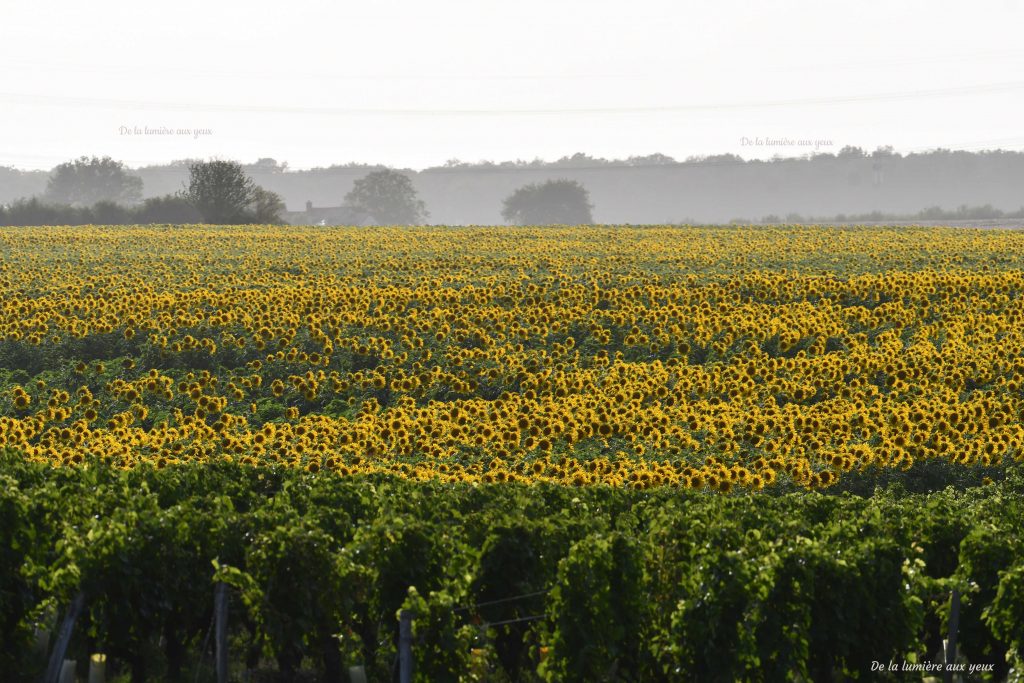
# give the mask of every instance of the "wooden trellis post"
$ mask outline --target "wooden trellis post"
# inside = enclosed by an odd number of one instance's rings
[[[74,625],[84,606],[85,598],[84,593],[79,593],[74,598],[68,608],[60,627],[54,647],[51,653],[43,679],[43,683],[59,683],[64,667],[64,661],[73,631]]]
[[[215,637],[216,671],[218,683],[228,683],[228,649],[227,644],[228,596],[228,585],[222,582],[218,582],[215,587],[214,601],[215,619]]]
[[[399,647],[399,683],[411,683],[412,677],[413,660],[412,655],[412,624],[413,612],[410,610],[401,610],[400,614]]]

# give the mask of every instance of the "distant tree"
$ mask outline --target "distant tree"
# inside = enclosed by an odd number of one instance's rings
[[[352,189],[344,198],[344,205],[366,215],[377,225],[413,225],[423,223],[429,216],[423,201],[419,199],[410,179],[406,175],[390,169],[373,172],[360,179],[356,180]]]
[[[521,225],[558,224],[574,225],[589,224],[593,222],[591,211],[594,207],[589,201],[589,193],[579,182],[566,179],[557,179],[538,184],[534,183],[521,187],[504,200],[501,216],[507,221]]]
[[[704,156],[699,162],[706,165],[722,165],[726,166],[735,165],[742,165],[746,163],[741,156],[729,153],[724,154]]]
[[[900,155],[894,151],[894,148],[890,145],[885,146],[880,146],[871,154],[872,158],[879,159],[889,159],[900,158]]]
[[[250,217],[250,222],[263,225],[278,224],[284,224],[281,214],[286,210],[286,206],[280,195],[257,186],[254,193],[253,201],[246,214]]]
[[[288,162],[278,162],[272,158],[260,158],[255,163],[246,165],[242,168],[248,172],[253,173],[279,173],[286,172],[288,167]]]
[[[202,221],[202,214],[183,196],[170,194],[158,197],[147,198],[138,209],[136,215],[136,222],[144,224],[156,223],[163,224],[194,224]]]
[[[850,145],[842,147],[837,154],[837,158],[841,159],[854,158],[862,158],[868,155],[866,153],[862,148]]]
[[[141,178],[130,173],[123,164],[108,157],[83,157],[58,165],[51,174],[44,197],[46,201],[74,206],[88,206],[100,201],[108,201],[127,204],[134,204],[141,200],[143,183]]]
[[[570,156],[563,157],[549,164],[549,166],[566,168],[579,167],[591,167],[597,165],[602,166],[609,165],[609,161],[605,159],[592,157],[582,152],[578,152]]]
[[[82,225],[94,223],[92,212],[89,207],[75,207],[65,204],[48,204],[37,197],[18,199],[0,211],[0,225],[9,226],[70,225]]]
[[[0,166],[0,203],[10,202],[20,197],[39,195],[45,192],[45,188],[51,173],[50,171],[24,171],[9,167]]]
[[[257,186],[237,162],[215,160],[215,161],[193,163],[189,167],[190,177],[188,185],[181,194],[199,211],[204,222],[231,224],[247,222],[250,218],[248,211],[256,200]]]
[[[673,157],[658,153],[654,153],[644,156],[631,156],[626,161],[627,165],[634,166],[661,166],[677,164],[678,163]]]
[[[715,165],[724,165],[745,164],[744,160],[740,156],[729,153],[717,155],[692,155],[687,157],[684,162],[688,164]]]
[[[108,200],[103,200],[94,204],[91,209],[92,218],[92,222],[98,225],[125,225],[133,222],[133,211],[129,208]]]

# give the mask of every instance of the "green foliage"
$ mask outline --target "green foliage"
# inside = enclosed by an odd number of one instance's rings
[[[471,652],[476,641],[475,630],[472,626],[462,623],[455,611],[458,603],[451,593],[446,590],[431,592],[424,598],[415,587],[410,587],[407,598],[399,612],[406,609],[411,610],[415,616],[413,623],[414,651],[414,680],[426,683],[458,683],[470,675]]]
[[[258,592],[247,600],[258,624],[258,635],[275,658],[281,671],[290,676],[300,667],[305,650],[316,648],[324,651],[325,662],[334,662],[335,670],[340,656],[333,636],[344,604],[344,591],[341,574],[337,569],[336,557],[339,546],[335,539],[308,519],[300,517],[286,502],[257,512],[256,527],[264,529],[255,536],[247,550],[245,564]]]
[[[1010,645],[1015,669],[1020,670],[1024,665],[1024,564],[1018,563],[1010,568],[1000,572],[1000,580],[994,600],[984,613],[984,621],[998,638]]]
[[[588,537],[575,544],[559,564],[557,581],[551,592],[548,614],[553,625],[549,641],[550,655],[541,666],[541,675],[548,681],[577,680],[600,681],[635,680],[639,676],[649,604],[644,595],[642,563],[636,542],[617,532],[607,536],[597,535]]]
[[[983,519],[964,539],[960,545],[958,573],[968,588],[963,597],[960,620],[959,650],[973,662],[995,664],[999,673],[1005,673],[1007,652],[1010,648],[1014,633],[1012,628],[1007,628],[1005,617],[1011,610],[1008,603],[1012,590],[1012,578],[1006,587],[1003,599],[993,613],[988,613],[989,606],[995,605],[1004,573],[1011,570],[1021,555],[1021,541],[1010,525],[991,519]],[[1015,504],[1016,515],[1020,516],[1020,504]]]
[[[17,490],[17,481],[10,477],[0,475],[0,633],[4,634],[4,647],[0,649],[0,670],[12,672],[16,670],[18,648],[27,648],[31,632],[26,619],[34,603],[35,593],[32,583],[24,572],[36,538],[36,531],[29,515],[30,503],[26,496]]]
[[[513,519],[510,523],[499,517],[482,545],[478,564],[470,591],[476,604],[485,603],[474,612],[480,620],[488,622],[513,621],[494,628],[494,646],[502,668],[515,681],[523,668],[531,665],[527,646],[529,634],[535,623],[514,621],[543,613],[545,596],[541,593],[554,583],[557,567],[550,559],[565,556],[571,544],[586,533],[587,529],[563,519]],[[531,596],[508,602],[510,596]]]
[[[417,680],[758,680],[872,678],[872,660],[937,657],[948,619],[950,588],[961,587],[960,650],[970,663],[994,663],[996,679],[1022,660],[1024,573],[1020,563],[1023,477],[1014,469],[1001,482],[964,492],[908,494],[894,487],[867,499],[846,495],[709,496],[663,489],[648,491],[513,484],[482,486],[418,483],[382,476],[345,478],[278,468],[255,468],[223,462],[119,470],[90,457],[82,467],[49,468],[8,452],[0,457],[0,665],[30,679],[42,663],[29,659],[31,633],[45,611],[62,609],[79,593],[86,603],[70,647],[75,658],[100,650],[110,654],[112,670],[139,680],[183,680],[195,668],[211,621],[215,583],[231,586],[230,633],[234,657],[248,667],[272,667],[291,677],[306,671],[326,680],[359,663],[375,681],[392,678],[397,650],[399,609],[413,609]]]

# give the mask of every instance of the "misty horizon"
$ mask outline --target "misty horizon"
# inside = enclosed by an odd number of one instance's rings
[[[939,146],[911,149],[900,149],[888,144],[870,148],[853,144],[836,147],[827,139],[758,136],[748,139],[751,146],[774,148],[799,147],[808,150],[798,154],[744,155],[726,151],[677,157],[657,151],[632,154],[619,157],[603,157],[580,151],[558,157],[508,158],[503,159],[489,158],[464,159],[456,157],[448,157],[442,162],[418,166],[399,166],[371,159],[337,161],[324,165],[304,167],[293,164],[287,159],[259,155],[242,158],[229,158],[217,155],[209,157],[177,157],[150,161],[134,165],[109,154],[93,154],[71,155],[46,168],[31,168],[14,164],[0,164],[1,168],[23,173],[51,173],[59,164],[83,157],[111,158],[124,164],[127,169],[138,171],[147,169],[186,167],[191,163],[217,159],[229,160],[250,168],[258,167],[262,163],[273,162],[277,167],[274,172],[290,173],[327,170],[339,168],[386,168],[407,172],[416,172],[484,167],[524,168],[566,165],[581,169],[580,160],[590,164],[589,168],[613,166],[655,166],[676,165],[769,163],[812,160],[816,158],[836,157],[856,150],[866,156],[881,154],[901,157],[960,152],[985,154],[1024,153],[1024,150],[982,146],[976,148]]]
[[[590,195],[595,223],[648,224],[803,221],[818,218],[837,221],[859,216],[866,220],[963,217],[971,219],[1016,218],[1024,206],[1024,152],[1005,150],[935,150],[905,154],[886,147],[872,151],[848,146],[837,151],[765,160],[722,154],[678,160],[659,154],[623,159],[603,159],[579,153],[553,161],[454,162],[420,170],[400,169],[429,210],[432,224],[503,224],[500,212],[503,200],[523,185],[561,179],[578,182]],[[356,180],[386,167],[382,164],[337,164],[326,168],[294,169],[285,162],[266,157],[241,166],[258,184],[283,199],[286,221],[294,223],[319,222],[326,214],[310,214],[307,207],[322,209],[340,207]],[[178,194],[189,177],[189,160],[128,170],[142,181],[141,199]],[[51,172],[0,169],[0,204],[28,197],[44,197]],[[332,220],[348,221],[343,211]]]
[[[1024,50],[1018,46],[1024,6],[999,0],[977,2],[968,13],[953,2],[834,5],[795,0],[766,7],[730,0],[712,5],[646,0],[636,3],[526,0],[484,7],[461,0],[330,5],[304,0],[291,3],[181,0],[156,20],[142,7],[109,0],[81,5],[60,0],[44,8],[17,4],[6,9],[0,37],[0,203],[42,195],[51,169],[80,157],[111,157],[142,178],[145,199],[178,192],[188,171],[182,160],[239,160],[259,185],[281,196],[288,211],[339,206],[355,181],[372,169],[391,168],[406,173],[436,222],[500,224],[501,202],[521,185],[565,177],[590,191],[596,221],[611,223],[721,222],[774,216],[911,215],[931,208],[988,207],[1011,213],[1024,205],[1024,137],[1019,124],[1024,95]]]

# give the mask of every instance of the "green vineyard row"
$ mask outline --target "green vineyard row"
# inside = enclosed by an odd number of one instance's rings
[[[947,632],[951,590],[962,594],[956,645],[967,663],[986,664],[1000,680],[1024,657],[1024,473],[1012,468],[989,485],[912,494],[896,485],[867,497],[841,493],[767,493],[733,496],[664,489],[416,483],[389,476],[327,477],[293,469],[218,463],[121,470],[96,462],[73,468],[50,468],[10,453],[0,460],[0,668],[34,680],[46,663],[32,646],[34,634],[52,627],[76,595],[84,596],[84,609],[74,628],[68,657],[83,663],[93,651],[107,653],[112,669],[136,680],[191,680],[204,670],[212,681],[209,641],[215,582],[229,585],[231,666],[337,680],[348,666],[362,665],[371,680],[390,680],[395,668],[399,610],[413,610],[415,681],[487,680],[791,680],[878,679],[872,662],[938,661]]]

